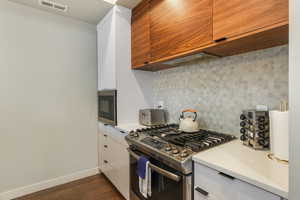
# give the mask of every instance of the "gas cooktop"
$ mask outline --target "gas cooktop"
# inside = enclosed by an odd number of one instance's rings
[[[154,126],[133,131],[130,132],[126,139],[130,146],[136,149],[149,154],[154,157],[169,164],[172,164],[174,168],[178,169],[185,173],[191,173],[191,157],[198,152],[223,144],[237,138],[235,136],[219,133],[207,130],[201,130],[197,132],[193,133],[187,133],[180,131],[177,124],[167,124],[169,125]]]

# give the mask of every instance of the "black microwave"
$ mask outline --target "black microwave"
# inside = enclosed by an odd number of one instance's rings
[[[117,125],[117,90],[100,90],[102,91],[98,91],[98,120],[106,124],[112,125],[115,126]]]

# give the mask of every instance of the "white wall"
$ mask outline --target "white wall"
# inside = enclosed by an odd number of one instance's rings
[[[290,187],[289,200],[299,200],[300,196],[300,172],[299,174],[300,168],[300,125],[299,121],[300,117],[300,36],[300,0],[290,0],[290,43],[290,62],[289,67],[290,78],[289,76],[290,81],[289,85],[290,89]]]
[[[0,193],[6,191],[62,176],[97,167],[97,66],[96,43],[96,27],[60,16],[54,15],[10,2],[5,0],[0,0],[0,7],[0,148]]]

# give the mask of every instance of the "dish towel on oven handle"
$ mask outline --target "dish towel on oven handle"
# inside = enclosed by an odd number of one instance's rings
[[[148,159],[142,156],[141,156],[139,160],[138,161],[138,168],[139,184],[139,188],[140,192],[145,198],[150,197],[151,197],[152,193],[151,188],[151,168],[149,167],[149,163],[150,163]]]

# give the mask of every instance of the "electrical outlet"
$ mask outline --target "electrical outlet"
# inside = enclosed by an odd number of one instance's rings
[[[157,107],[160,109],[164,109],[164,101],[158,101]]]
[[[268,111],[268,106],[266,105],[256,105],[256,110],[259,111]]]

